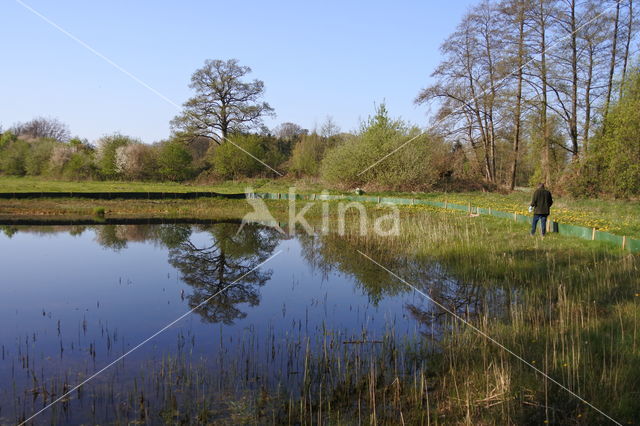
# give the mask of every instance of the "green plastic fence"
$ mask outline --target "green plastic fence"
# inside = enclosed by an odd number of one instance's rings
[[[585,239],[592,239],[592,229],[580,226],[572,225],[568,224],[558,223],[558,233]]]
[[[636,239],[631,239],[627,238],[625,248],[633,252],[640,252],[640,240]]]

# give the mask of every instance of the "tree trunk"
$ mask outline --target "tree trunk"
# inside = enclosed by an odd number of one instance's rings
[[[551,173],[550,156],[548,117],[548,86],[547,77],[546,54],[546,20],[545,16],[546,12],[544,5],[544,0],[539,0],[540,12],[540,37],[541,71],[542,100],[541,117],[541,123],[543,131],[543,156],[542,160],[543,172],[543,179],[545,184],[549,186]]]
[[[616,0],[616,11],[614,23],[614,29],[612,43],[611,60],[610,65],[606,99],[605,102],[604,116],[606,119],[609,109],[613,86],[613,79],[615,71],[616,58],[617,54],[617,47],[619,27],[620,4],[620,0]]]
[[[628,19],[627,38],[626,37],[625,51],[623,59],[623,63],[622,78],[620,88],[620,96],[622,96],[624,81],[625,83],[626,74],[628,63],[630,44],[632,36],[633,18],[633,0],[629,0],[628,11],[629,15]]]
[[[471,57],[470,58],[471,53],[467,44],[467,76],[471,97],[473,101],[473,111],[481,134],[484,151],[485,175],[490,182],[494,182],[494,178],[492,174],[490,162],[488,136],[486,127],[483,122],[480,112],[480,107],[478,99],[475,89],[475,84],[472,72],[472,68],[470,63]],[[468,39],[466,43],[470,43]]]
[[[488,30],[485,33],[485,44],[488,63],[488,68],[491,94],[486,105],[486,114],[485,116],[487,121],[486,126],[489,137],[489,143],[491,155],[490,154],[491,163],[490,163],[493,180],[495,181],[496,175],[496,157],[495,134],[495,129],[493,117],[494,103],[496,98],[495,77],[495,73],[491,48],[491,41]]]
[[[585,118],[583,142],[583,149],[586,154],[588,149],[591,115],[591,93],[593,77],[594,61],[594,51],[595,47],[590,39],[588,42],[588,52],[587,79],[585,85]]]
[[[516,95],[515,118],[515,128],[513,144],[513,156],[511,168],[510,185],[509,184],[511,190],[515,189],[518,164],[519,148],[520,143],[521,123],[522,88],[523,80],[524,40],[524,31],[525,21],[524,16],[525,0],[519,1],[519,8],[518,17],[519,21],[518,56],[517,90]]]
[[[571,10],[570,23],[572,59],[571,57],[572,77],[571,108],[570,127],[570,134],[572,146],[572,161],[576,161],[579,155],[577,114],[578,106],[578,70],[577,47],[576,9],[576,0],[571,0],[570,6]]]

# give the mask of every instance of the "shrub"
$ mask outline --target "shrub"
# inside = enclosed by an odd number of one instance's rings
[[[74,148],[67,144],[56,144],[52,149],[50,153],[49,162],[49,169],[53,174],[57,175],[61,175],[65,167],[71,158],[74,152]]]
[[[151,146],[140,143],[135,143],[116,148],[116,169],[119,174],[125,178],[136,180],[146,180],[151,179],[157,175],[158,162],[157,159],[158,150]]]
[[[46,174],[49,170],[50,161],[53,151],[59,146],[64,145],[57,142],[48,140],[38,140],[40,141],[35,141],[30,144],[30,149],[25,162],[25,168],[26,174],[34,176]]]
[[[449,148],[441,139],[431,135],[423,134],[416,128],[409,128],[401,121],[390,118],[383,103],[376,111],[375,116],[370,118],[362,127],[360,134],[328,151],[322,163],[321,170],[323,179],[331,184],[344,187],[362,186],[379,189],[400,190],[429,189],[436,185],[446,170],[446,159]],[[375,166],[370,167],[382,158],[386,158]]]
[[[315,133],[301,136],[300,140],[295,144],[291,158],[290,165],[290,169],[295,175],[299,177],[304,175],[309,176],[318,176],[320,172],[320,168],[321,162],[327,150],[337,145],[339,140],[337,137],[324,138]]]
[[[98,142],[97,163],[99,171],[103,178],[108,179],[112,179],[120,177],[120,176],[116,162],[116,150],[120,147],[135,143],[140,143],[140,141],[124,135],[118,133],[101,138]]]
[[[83,150],[79,150],[71,155],[70,159],[65,165],[62,171],[63,176],[68,179],[84,180],[87,179],[94,179],[98,177],[99,172],[94,162],[93,154],[91,151]]]
[[[29,150],[29,145],[27,142],[17,139],[12,138],[9,140],[4,142],[2,146],[2,152],[0,156],[0,172],[8,175],[23,176],[26,172],[26,160]]]
[[[229,178],[252,177],[264,172],[265,166],[251,156],[266,162],[266,150],[264,144],[266,137],[252,134],[237,134],[229,137],[229,139],[232,143],[228,141],[219,146],[214,149],[212,163],[215,174],[223,178]]]
[[[161,144],[158,153],[158,164],[160,177],[164,179],[175,181],[182,181],[192,177],[193,172],[191,167],[192,157],[184,143],[177,141],[169,141]]]
[[[1,150],[7,145],[17,140],[17,136],[12,132],[10,131],[6,131],[1,134],[0,135],[0,150]]]
[[[100,217],[104,217],[105,215],[105,208],[103,207],[95,207],[93,211],[94,215]]]

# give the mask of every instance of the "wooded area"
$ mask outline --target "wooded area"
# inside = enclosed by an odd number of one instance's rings
[[[596,144],[602,143],[607,132],[604,119],[625,93],[625,86],[631,78],[638,78],[630,63],[636,52],[631,50],[637,40],[633,0],[594,1],[562,0],[514,0],[492,1],[484,0],[468,12],[456,30],[441,47],[443,60],[433,74],[437,82],[422,90],[416,100],[420,105],[436,101],[438,109],[435,125],[439,132],[468,149],[475,168],[488,181],[507,185],[512,188],[532,180],[558,185],[558,180],[570,180],[580,174],[583,162],[594,154]]]

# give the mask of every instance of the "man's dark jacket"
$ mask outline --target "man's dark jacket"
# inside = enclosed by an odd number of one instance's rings
[[[553,203],[552,195],[549,191],[543,188],[539,188],[534,192],[531,204],[534,208],[534,214],[541,215],[550,215],[550,208]]]

